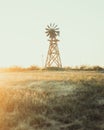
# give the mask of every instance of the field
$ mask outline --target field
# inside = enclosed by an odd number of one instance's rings
[[[104,130],[104,73],[96,71],[48,71],[36,70],[38,71],[10,72],[1,72],[0,75],[0,130]]]

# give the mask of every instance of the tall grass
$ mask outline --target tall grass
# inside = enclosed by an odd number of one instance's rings
[[[103,119],[104,111],[104,74],[97,72],[65,72],[61,71],[52,72],[48,71],[40,72],[42,71],[37,72],[33,72],[29,72],[13,73],[3,73],[0,80],[2,84],[0,84],[0,130],[98,130],[103,130],[104,128],[103,121],[104,123],[104,117]]]

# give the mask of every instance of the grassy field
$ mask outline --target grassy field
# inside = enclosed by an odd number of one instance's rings
[[[0,130],[104,130],[104,73],[91,71],[46,71],[36,70],[38,71],[15,72],[1,72],[0,75]]]

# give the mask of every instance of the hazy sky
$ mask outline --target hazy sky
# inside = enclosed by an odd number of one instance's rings
[[[48,39],[45,34],[45,28],[47,24],[54,23],[58,24],[60,31],[60,35],[59,40],[60,38],[59,46],[61,58],[63,66],[70,66],[83,65],[81,64],[88,65],[99,65],[104,66],[104,0],[0,0],[0,67],[6,67],[13,65],[24,66],[26,67],[31,65],[35,65],[42,66],[45,62],[49,44],[47,40]]]

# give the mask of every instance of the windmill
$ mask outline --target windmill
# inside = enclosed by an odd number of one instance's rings
[[[58,47],[58,44],[57,44],[59,40],[58,41],[57,36],[59,36],[60,32],[59,33],[59,28],[56,26],[58,25],[52,24],[48,25],[47,25],[46,29],[45,27],[46,31],[47,32],[45,32],[47,36],[48,38],[49,36],[49,41],[48,39],[49,43],[49,47],[47,56],[46,60],[45,67],[57,67],[61,68],[62,66],[60,55]]]

